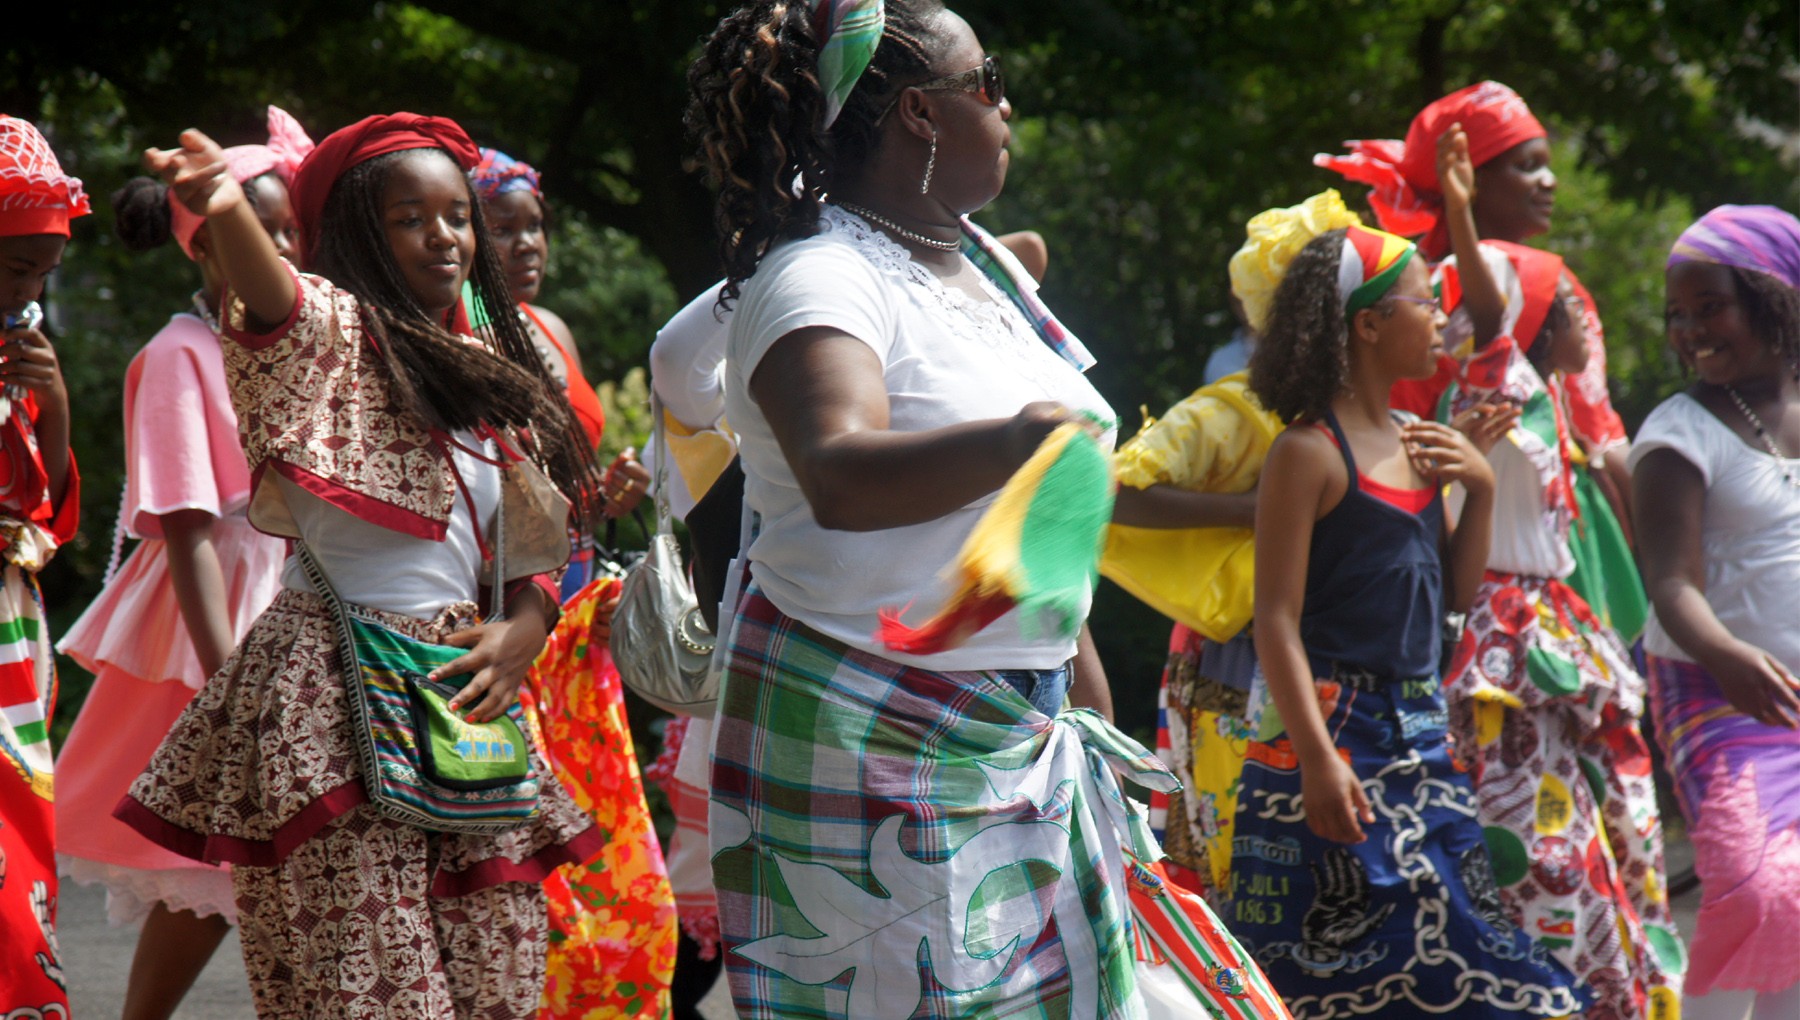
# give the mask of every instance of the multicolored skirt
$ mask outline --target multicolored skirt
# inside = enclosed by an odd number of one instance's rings
[[[58,886],[54,857],[53,778],[49,723],[54,709],[57,681],[42,599],[34,575],[9,562],[0,569],[0,739],[0,1016],[30,1018],[68,1016],[68,999],[54,931]]]
[[[1136,879],[1126,855],[1150,862],[1158,856],[1141,812],[1120,792],[1118,774],[1164,790],[1173,779],[1152,756],[1089,710],[1045,716],[991,672],[930,673],[837,644],[787,617],[753,589],[739,603],[716,726],[710,828],[723,939],[735,1007],[746,1020],[801,1016],[879,1020],[989,1016],[1110,1018],[1144,1016],[1127,892]],[[1214,1008],[1189,1000],[1190,1015],[1267,1015],[1221,993]],[[1246,956],[1221,980],[1234,990],[1261,986]]]
[[[1174,880],[1209,897],[1219,897],[1228,886],[1240,777],[1251,731],[1245,716],[1248,694],[1256,665],[1253,640],[1248,629],[1225,644],[1214,643],[1182,624],[1173,626],[1159,697],[1158,755],[1183,784],[1181,789],[1166,794],[1156,793],[1151,796],[1151,824],[1168,856],[1166,864]]]
[[[1733,708],[1710,673],[1692,662],[1651,657],[1650,690],[1657,735],[1677,784],[1678,799],[1688,824],[1702,890],[1686,982],[1687,994],[1697,996],[1723,990],[1780,991],[1800,984],[1800,953],[1794,945],[1800,914],[1800,731],[1762,723]]]
[[[582,588],[563,606],[563,613],[521,690],[522,703],[545,757],[575,801],[608,838],[605,847],[588,863],[563,865],[544,881],[549,913],[547,978],[539,1020],[603,1020],[666,1017],[677,942],[675,906],[645,797],[624,704],[622,684],[607,647],[590,639],[599,607],[617,597],[618,581],[604,578]]]
[[[1588,1015],[1595,1018],[1677,1017],[1686,962],[1684,949],[1667,901],[1661,824],[1648,748],[1639,731],[1644,685],[1620,642],[1568,585],[1553,579],[1488,572],[1478,593],[1446,687],[1459,761],[1470,767],[1503,901],[1511,915],[1590,987],[1596,997]]]
[[[1221,915],[1255,956],[1298,1020],[1341,1017],[1490,1016],[1562,1017],[1583,1010],[1587,999],[1570,974],[1511,920],[1501,901],[1479,823],[1473,788],[1449,759],[1446,706],[1437,678],[1388,679],[1343,673],[1315,682],[1320,708],[1340,754],[1357,773],[1376,816],[1361,844],[1340,844],[1315,835],[1306,824],[1299,763],[1278,713],[1260,689],[1250,707],[1257,729],[1245,762],[1228,903]]]

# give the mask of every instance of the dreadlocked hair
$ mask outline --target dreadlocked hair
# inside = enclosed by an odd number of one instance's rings
[[[1737,267],[1729,267],[1737,283],[1739,301],[1751,332],[1777,351],[1791,370],[1800,371],[1800,290],[1789,286],[1774,276]]]
[[[1292,260],[1275,292],[1266,329],[1258,339],[1251,356],[1249,386],[1264,406],[1285,421],[1321,417],[1348,382],[1348,325],[1337,281],[1346,230],[1339,228],[1314,237]]]
[[[489,236],[479,201],[470,200],[471,226],[476,242],[470,283],[490,322],[475,332],[483,344],[476,346],[450,332],[419,305],[395,261],[384,230],[380,196],[392,167],[402,158],[422,150],[403,150],[358,163],[334,182],[321,215],[317,248],[312,254],[312,269],[357,297],[363,313],[365,331],[389,377],[396,402],[428,424],[453,432],[486,425],[528,430],[534,449],[528,450],[571,503],[580,526],[586,529],[597,519],[602,490],[599,470],[568,406],[512,306],[508,281]]]
[[[932,65],[942,44],[937,24],[945,9],[941,0],[888,0],[885,28],[870,64],[853,89],[829,131],[820,130],[827,99],[817,77],[818,45],[806,0],[755,0],[722,19],[687,74],[691,97],[685,119],[710,185],[718,190],[715,218],[727,280],[719,302],[726,308],[774,242],[817,234],[821,204],[835,183],[857,178],[878,145],[880,118],[901,88],[932,79]]]

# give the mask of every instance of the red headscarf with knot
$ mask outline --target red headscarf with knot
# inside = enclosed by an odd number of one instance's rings
[[[1443,199],[1437,172],[1437,141],[1453,124],[1460,123],[1468,137],[1472,165],[1480,166],[1518,144],[1548,135],[1517,92],[1499,82],[1485,81],[1456,91],[1430,104],[1413,119],[1404,142],[1393,140],[1352,140],[1344,143],[1350,155],[1317,154],[1313,163],[1375,188],[1369,199],[1382,229],[1406,237],[1425,235],[1420,245],[1429,259],[1441,259],[1449,250],[1448,228],[1443,221]]]
[[[319,240],[319,224],[332,188],[346,170],[384,154],[413,149],[434,148],[445,151],[465,172],[474,168],[479,161],[479,150],[460,125],[447,118],[403,112],[368,117],[328,135],[302,162],[291,185],[291,196],[299,229],[301,269],[311,267]]]
[[[0,236],[48,234],[70,237],[69,220],[91,213],[90,204],[79,179],[65,174],[49,144],[33,124],[25,120],[0,114]]]

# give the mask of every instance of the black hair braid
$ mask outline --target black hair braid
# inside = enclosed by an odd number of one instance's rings
[[[536,458],[571,503],[582,528],[597,520],[601,490],[599,470],[569,407],[518,317],[499,256],[489,237],[479,201],[471,201],[471,226],[476,242],[470,282],[490,321],[476,332],[485,346],[472,345],[448,331],[420,307],[395,262],[383,226],[380,197],[391,167],[411,149],[358,163],[334,182],[321,216],[313,270],[359,298],[368,339],[373,343],[389,376],[396,402],[429,424],[453,431],[488,425],[529,429]]]
[[[1348,325],[1337,285],[1345,229],[1335,229],[1313,239],[1293,258],[1274,295],[1267,327],[1252,350],[1249,386],[1264,406],[1285,421],[1321,417],[1348,382]]]
[[[1731,271],[1737,283],[1739,300],[1752,333],[1776,350],[1791,371],[1800,373],[1800,291],[1767,274],[1731,266]]]
[[[172,219],[167,188],[162,182],[149,177],[139,176],[130,179],[110,196],[115,216],[114,230],[129,252],[143,252],[152,250],[168,242],[172,235]]]
[[[691,99],[685,118],[710,184],[718,189],[716,212],[721,258],[728,278],[720,302],[728,305],[773,242],[815,234],[822,202],[836,181],[854,178],[864,168],[878,143],[880,117],[899,88],[931,79],[936,42],[934,22],[945,9],[939,0],[896,0],[886,5],[886,27],[870,65],[853,89],[829,132],[820,130],[826,98],[816,76],[818,52],[809,6],[801,0],[757,0],[726,15],[706,42],[688,74]]]

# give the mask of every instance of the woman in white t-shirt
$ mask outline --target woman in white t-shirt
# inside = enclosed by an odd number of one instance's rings
[[[1706,214],[1677,239],[1668,263],[1665,317],[1669,344],[1699,381],[1659,405],[1646,421],[1631,452],[1640,555],[1653,609],[1645,636],[1654,716],[1689,827],[1702,889],[1682,1012],[1690,1020],[1736,1020],[1800,1016],[1800,954],[1793,949],[1794,918],[1800,914],[1800,641],[1800,382],[1800,219],[1770,206],[1722,206]]]
[[[724,18],[690,71],[692,123],[716,183],[730,321],[723,391],[757,525],[748,552],[750,578],[724,633],[729,648],[713,747],[709,825],[723,941],[736,1009],[743,1018],[1007,1014],[1038,1010],[1092,1018],[1143,1014],[1126,914],[1128,808],[1105,761],[1159,784],[1168,774],[1094,711],[1059,712],[1072,675],[1104,689],[1086,632],[1072,640],[1010,612],[953,650],[922,656],[892,654],[876,641],[879,610],[900,608],[911,621],[932,616],[953,588],[944,574],[993,496],[1056,426],[1080,416],[1110,424],[1113,412],[1083,376],[1086,354],[1038,301],[1028,273],[997,241],[963,219],[999,194],[1007,172],[1010,110],[998,68],[966,23],[935,0],[826,0],[814,6],[759,0]]]

